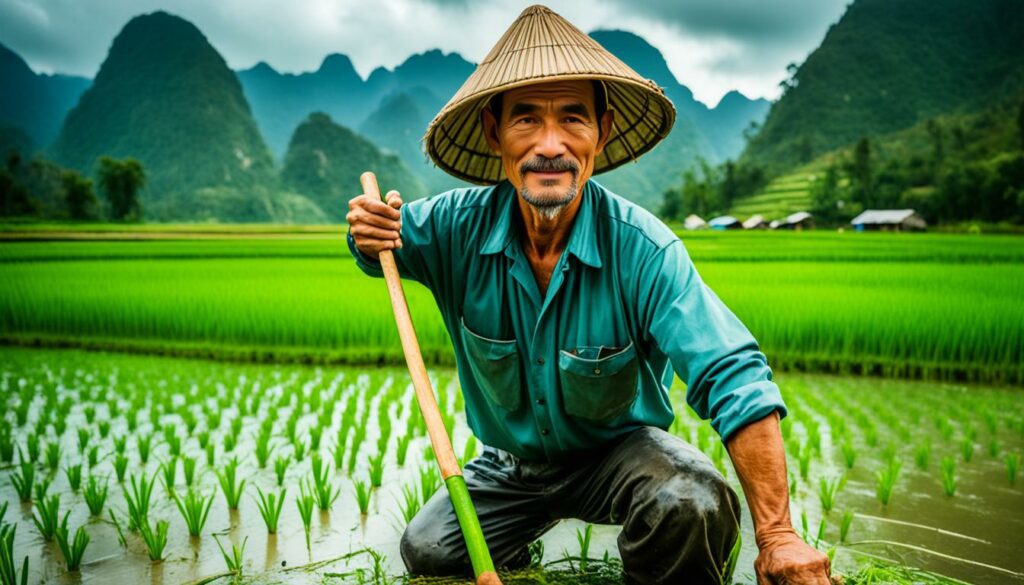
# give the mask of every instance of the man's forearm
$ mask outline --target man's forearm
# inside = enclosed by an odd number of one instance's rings
[[[732,435],[726,446],[740,480],[753,519],[758,548],[762,547],[766,538],[781,531],[786,532],[793,530],[789,508],[788,480],[783,439],[778,424],[779,417],[777,411],[761,420],[748,424]]]

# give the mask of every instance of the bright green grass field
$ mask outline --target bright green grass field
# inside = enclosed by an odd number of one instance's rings
[[[213,355],[246,359],[402,363],[402,354],[383,280],[366,277],[356,266],[339,234],[326,234],[320,239],[241,238],[211,240],[7,242],[0,244],[0,334],[6,342],[83,345]],[[775,368],[868,372],[914,377],[952,377],[1010,383],[1024,381],[1024,304],[1019,301],[1024,285],[1024,238],[934,234],[778,233],[717,233],[681,234],[703,278],[752,331]],[[406,282],[407,295],[427,361],[451,364],[450,343],[430,292],[414,282]]]

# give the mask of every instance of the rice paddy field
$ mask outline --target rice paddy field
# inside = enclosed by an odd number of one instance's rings
[[[298,228],[168,227],[158,230],[53,229],[7,230],[0,241],[0,519],[0,582],[57,583],[441,583],[404,576],[397,543],[407,521],[440,483],[417,408],[382,280],[363,276],[350,257],[341,232]],[[787,451],[794,525],[806,540],[829,554],[849,583],[1024,583],[1024,481],[1019,470],[1024,444],[1024,302],[1024,239],[1004,236],[812,233],[688,233],[681,235],[703,278],[753,332],[767,355],[791,412],[782,425]],[[619,528],[564,521],[533,547],[534,566],[505,576],[507,583],[622,583],[615,538]],[[428,290],[408,282],[405,289],[455,451],[466,461],[482,449],[467,429],[449,340]],[[709,425],[692,415],[679,379],[671,390],[678,417],[670,430],[696,445],[740,488],[723,446]],[[746,509],[735,583],[755,583],[753,529]]]

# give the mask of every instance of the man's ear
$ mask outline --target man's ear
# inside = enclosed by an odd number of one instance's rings
[[[600,136],[596,150],[594,155],[598,155],[603,151],[604,147],[608,140],[612,129],[615,111],[610,109],[604,112],[600,121],[600,125],[601,129]]]
[[[485,107],[481,111],[481,121],[484,135],[490,148],[495,155],[501,156],[500,142],[498,138],[497,126],[498,124],[490,108]]]

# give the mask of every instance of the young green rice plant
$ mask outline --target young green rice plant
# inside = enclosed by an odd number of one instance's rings
[[[204,450],[206,459],[207,466],[211,468],[215,466],[216,458],[216,447],[212,442],[207,444]]]
[[[274,469],[278,487],[282,487],[288,467],[290,463],[290,456],[279,456],[275,458],[274,465]]]
[[[195,475],[197,461],[194,457],[186,456],[181,457],[184,480],[187,487],[190,488],[194,485]]]
[[[176,484],[177,466],[177,458],[173,455],[169,460],[162,462],[159,468],[166,493],[167,493],[168,497],[173,497],[174,492],[174,488]]]
[[[310,539],[310,528],[313,508],[315,504],[314,496],[310,491],[305,480],[301,480],[299,486],[299,494],[296,498],[296,503],[303,525],[304,529],[307,552],[311,550]]]
[[[180,513],[184,519],[190,535],[194,537],[199,536],[201,531],[205,524],[214,498],[213,494],[204,497],[195,490],[189,489],[184,499],[172,491],[172,496]]]
[[[140,459],[143,465],[147,464],[149,458],[152,440],[152,434],[148,434],[146,435],[139,435],[137,439],[137,447]]]
[[[943,492],[950,497],[954,495],[957,487],[956,474],[956,461],[951,457],[947,456],[942,459],[941,464]]]
[[[79,451],[83,452],[87,450],[91,437],[90,429],[86,427],[79,427],[77,430],[77,435]]]
[[[819,481],[819,498],[823,512],[827,514],[833,509],[835,502],[835,497],[840,487],[842,481],[842,477],[836,477],[829,479],[820,476]]]
[[[425,504],[440,486],[440,482],[439,473],[435,465],[427,465],[420,468],[419,479],[419,483],[421,495],[421,499]]]
[[[7,463],[13,462],[15,445],[11,433],[10,428],[6,425],[2,425],[0,428],[0,461]]]
[[[92,516],[100,516],[108,494],[108,480],[105,478],[101,484],[96,475],[90,474],[84,490],[84,498]]]
[[[44,459],[46,466],[51,472],[55,472],[59,467],[61,452],[59,443],[55,441],[46,444],[44,451]]]
[[[961,453],[965,462],[970,462],[973,456],[975,446],[973,440],[968,436],[966,436],[961,439],[960,445],[961,449]]]
[[[163,553],[167,543],[167,535],[169,524],[167,520],[161,519],[157,521],[155,527],[151,526],[148,518],[144,518],[139,527],[140,534],[147,547],[149,556],[152,561],[161,561],[163,558]]]
[[[855,463],[856,457],[856,450],[850,439],[846,437],[841,444],[841,451],[846,469],[852,469]]]
[[[381,487],[384,467],[383,465],[384,453],[380,452],[374,456],[369,458],[369,474],[371,485],[375,488]]]
[[[106,439],[109,435],[111,427],[109,420],[102,420],[97,423],[97,428],[101,439]]]
[[[307,452],[307,445],[304,440],[300,437],[296,436],[292,441],[293,452],[293,456],[296,461],[301,461],[304,459]]]
[[[217,472],[218,479],[227,502],[230,509],[237,509],[247,480],[243,479],[239,482],[237,479],[237,473],[238,461],[237,456],[229,460],[222,471]]]
[[[316,496],[318,507],[324,511],[329,510],[331,506],[340,494],[340,488],[336,488],[330,480],[330,476],[329,465],[325,465],[322,459],[315,452],[311,459],[311,467],[313,483],[313,491]]]
[[[26,450],[29,462],[35,463],[39,460],[40,452],[39,436],[34,434],[28,436],[26,439]]]
[[[890,458],[887,465],[882,469],[876,472],[876,496],[883,506],[887,506],[890,500],[901,466],[899,459],[894,458]]]
[[[248,537],[246,536],[240,548],[237,544],[232,544],[232,549],[230,555],[225,551],[215,533],[213,536],[221,552],[226,564],[228,571],[237,577],[241,577],[244,559],[244,552]]]
[[[122,453],[116,454],[113,464],[118,483],[123,483],[128,463],[128,459],[126,455]]]
[[[34,482],[35,480],[35,468],[32,462],[22,459],[17,473],[12,473],[10,477],[10,481],[15,488],[22,502],[26,502],[31,501]]]
[[[4,585],[27,585],[28,581],[29,567],[29,561],[28,556],[25,557],[20,573],[14,558],[14,542],[17,524],[4,524],[0,526],[0,582]]]
[[[256,444],[254,452],[257,460],[258,467],[262,469],[266,468],[268,460],[274,447],[270,446],[271,432],[261,432],[256,438]]]
[[[222,441],[225,453],[229,453],[234,451],[237,445],[237,436],[230,433],[228,433],[223,436]]]
[[[60,494],[54,494],[48,497],[39,498],[36,504],[36,509],[39,515],[33,514],[32,518],[34,523],[45,541],[52,541],[59,525],[59,520]]]
[[[999,454],[1001,450],[1001,444],[997,437],[991,437],[988,443],[988,452],[991,458],[998,458]]]
[[[398,438],[396,452],[397,462],[399,467],[403,467],[406,459],[408,448],[413,437],[412,433],[406,433]]]
[[[403,499],[400,503],[400,510],[404,521],[407,525],[418,512],[422,505],[420,499],[420,495],[414,487],[409,485],[403,485],[402,490]]]
[[[318,451],[320,444],[322,436],[322,428],[317,425],[312,425],[309,430],[309,447],[311,451]]]
[[[840,542],[844,544],[847,540],[854,516],[854,512],[851,510],[846,510],[843,515],[840,525]]]
[[[72,541],[67,525],[70,510],[64,516],[60,526],[56,530],[57,541],[65,560],[68,572],[73,572],[78,571],[87,546],[88,546],[90,539],[89,535],[85,530],[83,526],[78,527]]]
[[[585,527],[582,531],[577,528],[576,535],[580,550],[578,559],[579,563],[578,569],[580,573],[586,573],[588,569],[589,555],[589,549],[591,542],[593,524],[587,523]]]
[[[278,523],[283,506],[286,494],[286,489],[282,489],[280,493],[269,492],[265,494],[258,486],[257,488],[258,498],[256,501],[258,508],[267,528],[269,534],[275,534],[277,531]]]
[[[151,494],[156,481],[156,473],[149,479],[144,472],[137,476],[133,475],[129,476],[130,489],[124,490],[124,496],[128,510],[129,530],[137,530],[148,524],[148,518]]]
[[[97,465],[99,457],[99,445],[92,445],[87,449],[86,456],[87,462],[91,470]]]
[[[354,480],[353,482],[356,494],[356,498],[361,515],[366,516],[368,513],[369,506],[373,490],[367,482],[360,480]]]
[[[75,465],[69,465],[64,468],[65,473],[70,487],[73,492],[78,492],[81,486],[82,474],[82,464],[77,464]]]
[[[196,434],[197,440],[200,448],[205,450],[207,445],[209,444],[210,436],[209,430],[205,429]]]
[[[810,444],[805,442],[798,452],[798,460],[800,476],[803,481],[808,481],[809,473],[809,468],[813,451],[813,449]]]
[[[168,446],[168,452],[173,459],[181,455],[181,437],[175,433],[173,433],[166,438],[166,443]]]
[[[1005,466],[1010,487],[1015,486],[1021,457],[1019,453],[1014,452],[1012,453],[1007,453],[1004,458]]]
[[[930,463],[932,446],[930,441],[926,440],[918,444],[915,450],[914,457],[915,463],[918,469],[922,471],[927,471]]]
[[[127,444],[127,435],[117,435],[112,438],[115,453],[121,454],[125,453]]]

